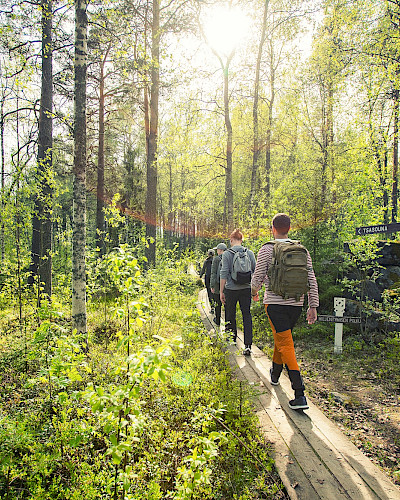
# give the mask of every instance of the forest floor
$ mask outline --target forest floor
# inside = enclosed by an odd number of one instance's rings
[[[332,357],[333,344],[328,346],[326,340],[313,339],[310,347],[310,340],[302,338],[294,341],[299,363],[306,382],[306,390],[312,400],[350,439],[358,448],[384,471],[394,483],[400,485],[400,393],[393,380],[385,380],[377,376],[381,369],[379,361],[374,363],[360,352],[358,356],[344,354]]]

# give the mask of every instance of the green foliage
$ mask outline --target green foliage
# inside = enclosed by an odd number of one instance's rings
[[[232,380],[227,360],[217,341],[212,341],[205,333],[195,307],[198,287],[196,277],[187,273],[190,256],[178,261],[167,251],[161,267],[143,274],[131,248],[123,247],[108,256],[107,272],[113,281],[115,300],[109,299],[108,306],[113,313],[114,338],[109,337],[107,343],[93,344],[95,337],[91,332],[89,355],[82,351],[82,338],[65,330],[69,320],[59,303],[45,304],[38,310],[37,324],[27,336],[25,371],[19,371],[20,358],[0,349],[0,390],[2,397],[0,409],[0,436],[3,444],[0,454],[0,497],[19,500],[30,498],[34,500],[120,498],[137,500],[186,499],[220,500],[238,495],[250,499],[256,496],[279,494],[282,488],[278,477],[273,473],[269,450],[259,437],[251,407],[251,394],[243,385]],[[104,328],[104,316],[98,313],[98,300],[92,294],[90,326],[94,329]],[[260,470],[251,453],[256,454],[264,469]],[[6,350],[16,349],[18,344],[9,343]],[[16,329],[8,334],[14,337],[19,333]],[[0,337],[0,347],[5,345]]]

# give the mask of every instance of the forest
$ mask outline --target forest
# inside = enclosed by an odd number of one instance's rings
[[[288,498],[274,465],[270,445],[261,437],[252,408],[252,390],[232,377],[221,337],[206,334],[195,306],[204,282],[192,271],[220,241],[228,244],[230,231],[239,227],[245,236],[244,244],[256,253],[271,237],[271,219],[277,211],[291,214],[293,235],[310,250],[318,282],[321,314],[333,314],[333,297],[344,295],[355,303],[352,313],[372,321],[345,327],[344,345],[348,363],[332,357],[332,331],[327,324],[299,325],[299,344],[316,400],[320,398],[315,363],[326,364],[356,379],[358,373],[372,372],[383,393],[399,407],[400,317],[400,266],[376,298],[368,292],[384,271],[376,261],[383,244],[396,242],[396,233],[356,235],[357,227],[398,223],[400,71],[400,0],[36,0],[2,0],[0,12],[0,138],[1,160],[0,213],[0,497],[4,499],[149,499],[249,499]],[[356,436],[357,446],[368,452],[396,484],[400,484],[400,429],[393,424],[389,434],[382,428],[383,445]],[[271,354],[272,333],[259,304],[252,304],[256,344]]]

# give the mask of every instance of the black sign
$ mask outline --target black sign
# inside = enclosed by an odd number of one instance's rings
[[[387,233],[392,233],[400,231],[400,223],[392,223],[390,224],[385,224],[369,226],[364,226],[356,228],[356,235],[359,236],[363,236],[368,234]]]
[[[361,319],[358,317],[340,317],[332,315],[318,315],[318,321],[326,322],[343,323],[357,324],[361,323]]]

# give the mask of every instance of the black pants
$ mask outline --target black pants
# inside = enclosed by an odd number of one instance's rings
[[[242,313],[244,332],[244,341],[245,345],[252,345],[252,319],[250,310],[251,300],[251,288],[236,290],[225,289],[224,292],[226,301],[225,304],[225,310],[226,330],[232,332],[233,339],[236,340],[237,331],[236,320],[236,307],[238,301]]]
[[[302,308],[297,306],[279,305],[271,304],[265,307],[268,315],[273,332],[274,338],[274,350],[273,357],[272,376],[278,380],[283,368],[283,364],[285,364],[288,372],[292,387],[295,393],[295,397],[304,396],[304,385],[296,358],[292,335],[292,331],[301,314]]]
[[[205,284],[209,301],[211,309],[212,308],[214,307],[213,300],[214,297],[212,296],[214,295],[211,290],[210,285],[210,276],[206,275],[205,276]]]
[[[221,317],[222,303],[220,299],[220,294],[218,293],[214,293],[213,295],[213,299],[215,307],[215,322],[217,325],[221,325],[220,324]]]

